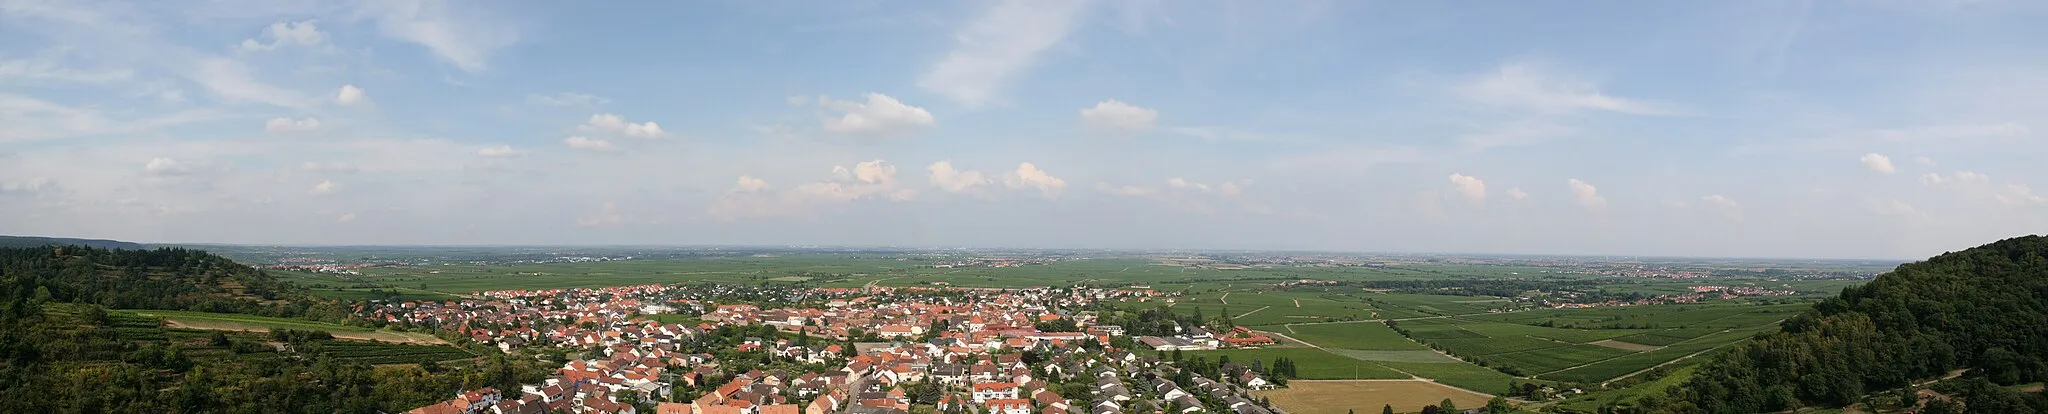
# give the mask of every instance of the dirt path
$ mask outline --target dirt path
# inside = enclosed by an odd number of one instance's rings
[[[1225,305],[1228,305],[1227,298],[1229,296],[1230,292],[1227,292],[1220,296],[1218,301]]]
[[[1748,342],[1747,340],[1738,340],[1711,348],[1683,356],[1646,368],[1620,376],[1603,381],[1600,385],[1604,387],[1610,383],[1647,372],[1710,352],[1712,352],[1726,346],[1736,344]],[[1724,332],[1732,331],[1732,328],[1721,331]],[[1672,345],[1686,342],[1687,341],[1681,341]],[[1688,341],[1699,338],[1698,337],[1686,340]],[[1592,363],[1597,363],[1602,361],[1596,361]]]
[[[1266,309],[1272,306],[1265,306],[1260,308],[1238,315],[1232,318],[1241,318]]]
[[[1298,298],[1297,299],[1293,299],[1293,302],[1296,308],[1300,308],[1302,306],[1301,305]]]

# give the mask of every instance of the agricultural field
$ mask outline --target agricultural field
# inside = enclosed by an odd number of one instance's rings
[[[1337,414],[1378,413],[1382,408],[1390,405],[1398,412],[1419,412],[1427,405],[1435,405],[1447,398],[1461,408],[1475,408],[1483,406],[1491,397],[1419,380],[1366,380],[1362,381],[1294,381],[1288,388],[1254,392],[1258,396],[1270,399],[1274,404],[1286,408],[1291,414]]]
[[[1252,363],[1255,359],[1267,365],[1282,357],[1295,361],[1300,379],[1406,379],[1412,377],[1374,363],[1338,355],[1317,348],[1266,348],[1262,349],[1240,349],[1185,352],[1186,358],[1205,357],[1213,361],[1227,356],[1234,363]]]
[[[1290,337],[1328,348],[1339,348],[1356,350],[1389,351],[1429,350],[1426,346],[1412,341],[1380,322],[1353,322],[1351,323],[1305,324],[1286,326],[1285,333]]]

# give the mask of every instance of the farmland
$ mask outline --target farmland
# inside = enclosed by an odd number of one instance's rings
[[[155,319],[161,319],[173,327],[207,330],[217,330],[251,332],[266,332],[273,329],[292,329],[326,331],[338,338],[422,344],[447,344],[444,340],[427,334],[381,330],[308,320],[266,317],[253,315],[179,311],[145,310],[126,310],[113,312],[117,314],[128,314]]]
[[[1277,405],[1287,407],[1291,414],[1340,414],[1362,412],[1374,412],[1390,404],[1397,412],[1420,412],[1425,405],[1435,405],[1447,397],[1460,407],[1479,407],[1485,404],[1489,397],[1445,387],[1441,385],[1421,380],[1372,380],[1368,381],[1297,381],[1285,389],[1257,392],[1259,396],[1269,398]]]
[[[1800,270],[1770,274],[1834,275],[1865,274],[1889,265],[1866,263],[1823,264],[1718,260],[1676,261],[1654,266],[1586,260],[1488,259],[1417,257],[1366,259],[1337,255],[1315,260],[1271,260],[1273,256],[1169,253],[798,250],[593,250],[580,253],[539,253],[547,249],[531,248],[502,257],[468,252],[363,249],[334,254],[366,261],[351,274],[280,271],[281,276],[322,297],[353,300],[445,300],[487,290],[697,283],[803,287],[958,287],[963,288],[1098,287],[1150,293],[1091,311],[1164,310],[1184,317],[1271,332],[1283,342],[1268,348],[1185,352],[1188,359],[1270,364],[1281,357],[1296,361],[1295,387],[1269,393],[1276,402],[1297,413],[1334,412],[1337,407],[1316,402],[1363,394],[1383,402],[1411,411],[1450,396],[1475,405],[1520,383],[1599,390],[1611,381],[1624,388],[1700,361],[1699,357],[1776,328],[1776,323],[1856,280],[1741,277],[1690,279],[1614,276],[1655,266],[1702,269],[1789,266]],[[282,327],[305,329],[313,322],[151,311],[182,326],[248,330]],[[459,358],[453,348],[422,349],[350,344],[333,352],[383,363],[408,363],[415,359]],[[1776,292],[1768,297],[1714,298],[1695,294],[1703,284]],[[336,326],[317,327],[346,337],[388,336],[402,333]],[[682,315],[644,315],[662,323],[694,323],[698,320]]]

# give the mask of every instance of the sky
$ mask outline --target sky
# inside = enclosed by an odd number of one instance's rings
[[[278,244],[592,244],[1254,249],[1342,251],[1914,259],[2048,229],[2048,28],[2048,3],[2029,1],[1404,2],[1163,0],[550,2],[540,1],[196,1],[0,0],[0,233],[171,242]]]

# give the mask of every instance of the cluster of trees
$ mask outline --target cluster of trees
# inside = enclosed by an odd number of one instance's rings
[[[543,379],[552,366],[532,358],[487,357],[461,369],[375,368],[367,364],[339,361],[316,352],[276,351],[261,343],[267,339],[285,342],[319,340],[325,333],[280,330],[274,339],[247,334],[214,333],[201,342],[173,342],[156,321],[110,315],[102,304],[164,309],[191,309],[195,304],[224,303],[239,309],[306,310],[257,302],[258,297],[272,297],[278,302],[312,301],[293,294],[294,290],[250,268],[201,252],[177,249],[139,250],[106,250],[72,247],[0,249],[0,297],[7,304],[0,316],[0,412],[143,412],[188,413],[230,412],[341,413],[399,412],[450,398],[458,391],[489,386],[509,390]],[[196,353],[186,347],[227,348],[226,352]]]
[[[1968,412],[2048,412],[2048,397],[2039,392],[2020,394],[2000,386],[2048,380],[2048,291],[2048,237],[2032,236],[2010,239],[1901,266],[1867,284],[1852,288],[1783,323],[1781,332],[1764,335],[1704,363],[1686,384],[1671,388],[1671,395],[1641,409],[1652,412],[1742,413],[1776,411],[1808,406],[1841,407],[1887,391],[1910,391],[1911,385],[1960,371],[1961,382],[1983,385],[1960,388],[1954,400]]]

